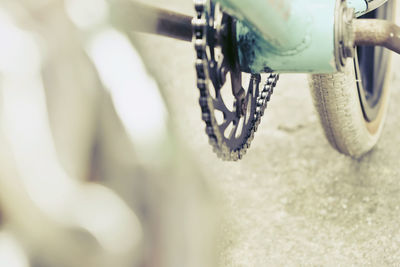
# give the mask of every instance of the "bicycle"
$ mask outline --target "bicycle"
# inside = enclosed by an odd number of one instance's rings
[[[195,0],[196,17],[191,17],[134,3],[116,4],[114,10],[114,22],[120,25],[132,24],[135,30],[165,35],[194,43],[196,55],[197,86],[200,92],[199,103],[209,142],[220,159],[234,161],[243,158],[249,147],[279,79],[279,73],[294,72],[310,74],[310,89],[326,136],[333,147],[340,152],[357,159],[372,149],[377,142],[383,127],[389,98],[388,79],[390,71],[390,54],[384,47],[398,53],[400,52],[400,28],[393,24],[395,1],[377,0],[290,0],[247,1],[233,0]],[[267,81],[261,86],[262,79]],[[128,15],[132,10],[135,15]]]

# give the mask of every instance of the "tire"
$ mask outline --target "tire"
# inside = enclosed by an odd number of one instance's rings
[[[372,149],[377,142],[381,133],[385,119],[389,101],[389,94],[388,82],[390,79],[390,74],[391,56],[390,52],[378,47],[363,47],[358,49],[354,59],[349,59],[343,72],[332,74],[317,74],[311,75],[309,79],[311,92],[313,100],[326,136],[333,148],[344,154],[355,158],[359,158]],[[365,16],[372,17],[390,19],[394,18],[394,1],[390,1],[377,10]]]

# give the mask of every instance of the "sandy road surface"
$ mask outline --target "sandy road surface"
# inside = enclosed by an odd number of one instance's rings
[[[400,146],[400,107],[400,73],[394,73],[391,84],[392,98],[386,125],[381,139],[375,150],[357,162],[339,154],[330,147],[324,136],[313,107],[305,75],[283,75],[251,148],[243,161],[236,163],[224,163],[216,158],[209,147],[197,103],[198,93],[195,87],[194,56],[192,45],[165,38],[137,35],[143,56],[148,60],[150,72],[156,76],[163,88],[172,111],[172,115],[182,139],[187,143],[201,167],[205,170],[210,183],[219,194],[226,206],[227,222],[223,227],[224,237],[220,245],[221,249],[220,266],[278,266],[297,265],[346,266],[353,265],[392,266],[400,264],[400,168],[399,164]],[[192,12],[192,1],[156,1],[151,2],[185,13]],[[400,57],[394,56],[394,70],[400,69]]]

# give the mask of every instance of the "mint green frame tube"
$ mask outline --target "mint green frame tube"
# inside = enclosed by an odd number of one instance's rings
[[[347,0],[347,5],[350,7],[354,8],[355,10],[356,15],[361,15],[366,12],[368,7],[367,0]]]
[[[387,2],[389,0],[347,0],[347,5],[355,9],[356,16],[360,16],[365,14],[379,7]]]
[[[256,73],[268,71],[282,72],[319,73],[330,73],[337,72],[341,67],[335,56],[335,19],[336,9],[341,0],[239,0],[217,0],[225,8],[238,19],[236,29],[241,69],[248,72]],[[358,13],[365,12],[367,7],[366,0],[348,0]]]

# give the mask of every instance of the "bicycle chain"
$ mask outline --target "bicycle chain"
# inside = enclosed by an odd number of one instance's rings
[[[246,141],[237,149],[231,150],[224,141],[218,128],[218,124],[214,115],[214,104],[209,92],[210,72],[209,64],[207,57],[207,37],[209,24],[207,10],[207,2],[209,5],[211,0],[195,0],[195,8],[197,15],[192,22],[195,47],[197,57],[196,60],[197,84],[200,94],[199,102],[202,113],[202,119],[206,125],[206,133],[209,138],[209,142],[218,157],[225,161],[236,161],[243,158],[249,148],[263,116],[269,102],[279,79],[279,75],[274,73],[270,73],[266,81],[262,91],[258,95],[256,99],[256,110],[251,122],[252,126],[248,132],[246,137]],[[251,79],[260,79],[260,74],[253,74]]]

